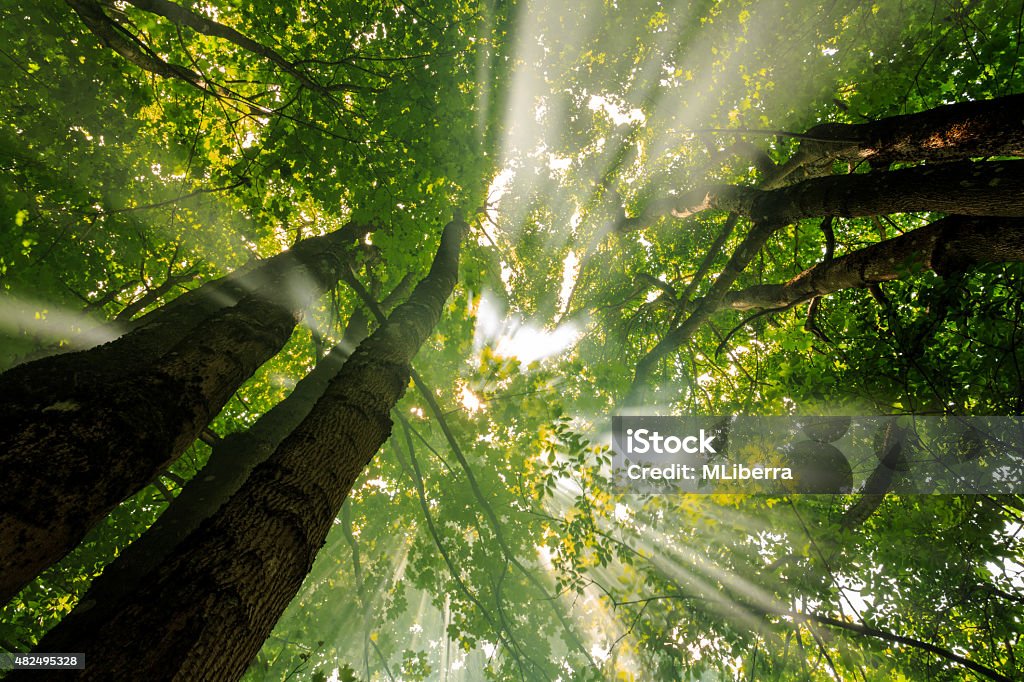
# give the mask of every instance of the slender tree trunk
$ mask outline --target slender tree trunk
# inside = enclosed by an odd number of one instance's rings
[[[200,273],[194,271],[187,271],[180,274],[169,274],[163,282],[154,288],[150,289],[136,300],[129,303],[116,315],[115,320],[119,322],[126,322],[130,320],[140,311],[156,302],[176,287],[196,279]]]
[[[125,596],[116,614],[96,628],[65,630],[60,638],[45,639],[42,648],[85,652],[87,666],[80,679],[233,680],[241,676],[303,580],[356,479],[391,433],[390,412],[409,385],[412,358],[436,325],[457,279],[459,244],[468,226],[458,217],[446,227],[430,273],[387,321],[358,347],[305,420],[249,478],[231,500],[186,539],[174,557],[142,580],[143,589]]]
[[[736,249],[708,292],[695,306],[684,321],[672,329],[649,351],[637,363],[633,382],[623,401],[623,405],[630,408],[640,407],[646,398],[647,385],[658,363],[667,355],[678,348],[695,334],[704,322],[719,310],[729,290],[767,241],[781,226],[775,223],[768,222],[755,224],[746,237]]]
[[[45,567],[61,558],[118,503],[149,483],[187,448],[243,382],[286,343],[304,308],[340,278],[351,241],[365,231],[353,225],[324,237],[312,239],[236,277],[231,276],[176,299],[162,316],[159,311],[146,316],[134,332],[101,347],[20,365],[0,377],[0,407],[5,417],[0,429],[0,601],[6,601]]]

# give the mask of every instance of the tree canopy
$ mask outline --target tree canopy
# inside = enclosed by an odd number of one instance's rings
[[[611,416],[626,413],[713,415],[1016,415],[1024,411],[1024,130],[1023,3],[924,0],[810,3],[740,0],[545,3],[465,0],[343,1],[46,0],[0,4],[0,165],[0,383],[13,435],[0,433],[5,514],[33,507],[38,534],[60,539],[30,567],[2,566],[16,595],[0,609],[0,652],[66,651],[129,614],[158,638],[192,618],[172,579],[218,570],[230,584],[233,563],[200,565],[225,547],[237,547],[239,568],[269,574],[299,554],[292,592],[266,593],[284,612],[248,614],[271,632],[243,674],[245,680],[873,679],[1021,679],[1024,556],[1021,495],[915,495],[869,471],[863,488],[842,495],[629,495],[610,477]],[[87,481],[53,457],[80,445],[112,462]],[[277,507],[280,535],[261,534],[257,510],[283,480],[299,493]],[[158,416],[140,396],[157,396],[169,385],[189,418]],[[73,422],[79,403],[50,397],[86,384],[96,410]],[[364,459],[340,478],[331,458],[350,447]],[[103,650],[130,671],[135,653],[125,642]],[[13,523],[0,539],[18,549]]]

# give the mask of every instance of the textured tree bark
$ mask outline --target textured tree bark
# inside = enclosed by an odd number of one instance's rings
[[[895,116],[860,124],[825,123],[809,129],[798,150],[773,178],[773,186],[778,186],[798,170],[811,176],[829,174],[835,161],[849,162],[868,161],[875,168],[883,168],[894,163],[945,162],[992,156],[1024,156],[1024,95],[1014,95],[994,99],[951,104],[912,114]]]
[[[733,212],[759,222],[785,223],[807,218],[831,216],[858,217],[920,211],[936,211],[963,215],[1024,217],[1024,160],[974,163],[954,163],[920,166],[898,170],[822,177],[773,190],[727,185],[718,185],[654,201],[641,216],[626,219],[619,228],[624,230],[635,229],[648,224],[659,215],[669,214],[675,217],[687,217],[706,210],[721,210]]]
[[[0,431],[0,599],[6,601],[45,567],[63,556],[118,503],[144,486],[179,456],[247,378],[286,343],[304,308],[340,277],[351,241],[366,230],[351,226],[324,237],[310,240],[236,277],[231,276],[176,299],[165,313],[147,315],[136,331],[96,349],[29,362],[0,376],[0,408],[5,416]]]
[[[293,389],[289,395],[265,413],[245,431],[230,434],[214,442],[207,463],[184,488],[148,530],[122,551],[93,582],[79,603],[54,629],[49,636],[60,640],[62,630],[69,628],[90,628],[107,620],[119,597],[136,589],[142,577],[169,558],[177,546],[206,519],[212,515],[237,492],[253,469],[267,458],[309,413],[353,351],[369,334],[367,315],[362,309],[356,309],[351,316],[342,338]],[[407,294],[413,279],[406,276],[380,305],[385,311]]]
[[[412,357],[432,331],[457,280],[459,244],[468,226],[458,217],[446,227],[430,273],[381,327],[358,347],[308,416],[263,464],[259,465],[232,499],[185,540],[173,558],[142,580],[143,589],[125,596],[116,613],[99,627],[65,630],[60,640],[47,638],[42,646],[85,652],[88,664],[80,679],[233,680],[240,677],[292,597],[297,592],[355,480],[391,433],[390,412],[409,385]]]
[[[835,259],[815,265],[784,284],[755,286],[730,292],[724,298],[722,307],[739,310],[783,308],[812,297],[825,295],[844,289],[868,287],[872,284],[899,279],[914,271],[933,270],[942,275],[967,269],[980,263],[1024,261],[1024,220],[1009,218],[979,218],[960,216],[949,216],[903,235],[872,245]]]

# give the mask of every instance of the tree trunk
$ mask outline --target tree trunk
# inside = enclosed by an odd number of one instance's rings
[[[253,469],[267,458],[309,413],[353,351],[369,334],[366,312],[358,308],[352,314],[341,341],[317,363],[316,367],[297,383],[290,394],[264,414],[245,431],[230,434],[215,441],[206,464],[173,500],[151,527],[121,552],[93,582],[79,603],[55,628],[53,636],[59,639],[61,631],[69,627],[90,628],[107,620],[119,597],[136,589],[142,577],[168,559],[179,544],[205,520],[212,515],[237,492]],[[407,294],[412,277],[405,277],[380,305],[386,311]]]
[[[391,433],[390,412],[410,383],[411,359],[435,326],[457,279],[459,244],[468,226],[458,217],[446,227],[430,273],[385,323],[359,346],[309,414],[267,461],[257,467],[232,499],[186,539],[174,557],[140,582],[146,587],[124,597],[116,613],[96,628],[69,628],[42,641],[40,648],[85,652],[87,663],[81,679],[232,680],[241,676],[303,580],[356,479]]]
[[[136,331],[99,348],[30,362],[0,376],[0,408],[5,416],[0,432],[0,599],[5,602],[45,567],[61,558],[118,503],[140,489],[171,464],[191,443],[245,380],[286,343],[304,308],[340,277],[350,243],[364,231],[354,225],[323,237],[309,240],[236,277],[230,276],[174,300],[164,315],[158,311],[144,317]]]

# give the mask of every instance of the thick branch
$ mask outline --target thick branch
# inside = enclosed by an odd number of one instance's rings
[[[893,163],[907,163],[919,161],[944,162],[991,156],[1024,156],[1024,118],[1019,114],[1024,108],[1024,95],[1014,95],[990,100],[956,103],[912,114],[895,116],[871,122],[856,124],[825,123],[806,131],[815,139],[803,141],[798,152],[783,167],[777,179],[781,180],[798,168],[812,165],[830,168],[833,161],[868,161],[875,167],[883,167]]]
[[[1024,161],[1001,161],[995,162],[930,165],[897,170],[817,178],[774,190],[726,185],[718,185],[655,201],[640,216],[623,221],[619,229],[635,229],[648,224],[656,217],[666,214],[681,218],[707,210],[731,211],[754,220],[785,223],[807,218],[831,216],[860,217],[908,212],[931,211],[968,215],[1024,217]]]
[[[876,283],[900,279],[915,271],[932,270],[944,275],[983,263],[1024,261],[1024,220],[1011,218],[981,218],[962,216],[950,216],[908,233],[864,248],[831,261],[819,263],[784,284],[755,286],[727,293],[722,306],[735,310],[766,309],[781,308],[813,297],[827,295],[843,289],[864,288]]]
[[[799,302],[847,288],[860,288],[903,277],[916,269],[930,269],[945,274],[987,262],[1024,261],[1024,220],[1011,218],[980,218],[965,216],[950,216],[917,230],[813,267],[784,285],[760,285],[729,293],[730,287],[775,230],[771,224],[756,226],[736,251],[705,297],[698,300],[689,317],[670,332],[638,362],[632,386],[624,402],[625,406],[637,406],[642,403],[647,385],[658,362],[688,341],[712,314],[726,308],[738,310],[788,308]]]

